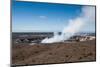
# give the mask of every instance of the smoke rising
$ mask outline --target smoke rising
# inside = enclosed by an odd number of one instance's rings
[[[81,10],[81,14],[77,17],[74,19],[70,19],[67,26],[63,29],[60,35],[57,33],[55,33],[53,37],[49,38],[46,38],[41,41],[41,43],[49,43],[60,42],[64,42],[62,41],[66,40],[75,35],[75,33],[77,33],[81,31],[87,24],[94,24],[95,20],[95,7],[85,6],[87,7],[83,7]]]

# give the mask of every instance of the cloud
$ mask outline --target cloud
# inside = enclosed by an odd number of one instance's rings
[[[45,16],[39,16],[39,18],[44,19],[48,18]]]

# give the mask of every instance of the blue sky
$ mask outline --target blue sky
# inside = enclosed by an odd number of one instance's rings
[[[13,1],[12,6],[12,31],[15,32],[53,32],[62,31],[62,29],[66,26],[67,26],[69,20],[72,19],[73,19],[80,15],[81,11],[81,10],[83,6],[77,5],[73,5],[57,4],[44,3],[30,2],[19,2]],[[92,27],[87,26],[87,28],[83,29],[84,32],[91,31],[89,32],[93,32],[95,31],[94,27],[96,26],[94,25],[90,26]]]

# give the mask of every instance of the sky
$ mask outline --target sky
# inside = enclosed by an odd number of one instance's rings
[[[60,32],[64,29],[63,28],[67,26],[69,22],[67,22],[71,19],[73,19],[77,17],[81,14],[82,10],[82,7],[84,6],[80,5],[64,4],[52,4],[48,3],[32,2],[21,2],[13,0],[12,5],[12,31],[15,32]],[[91,24],[87,24],[85,28],[83,28],[81,32],[95,32],[95,23]],[[92,7],[91,5],[90,7]]]

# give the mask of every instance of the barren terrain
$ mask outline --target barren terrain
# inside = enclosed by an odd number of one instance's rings
[[[41,44],[41,43],[39,44],[29,45],[29,43],[12,44],[12,64],[17,65],[22,65],[37,64],[44,64],[59,63],[64,63],[71,62],[90,61],[95,61],[96,59],[96,45],[95,40],[90,40],[92,41],[87,41],[72,43],[61,43],[45,44]]]

